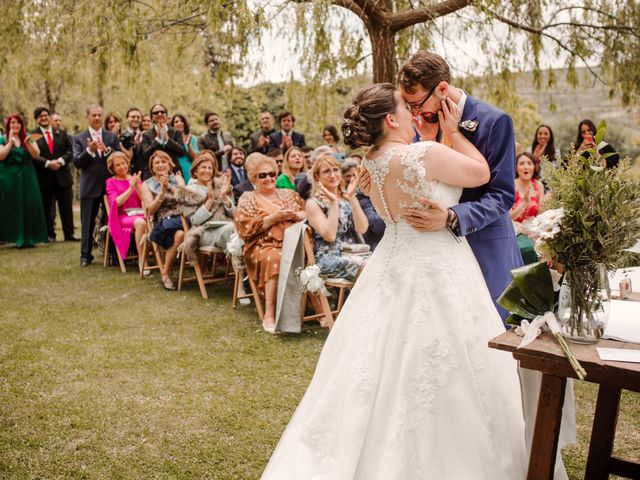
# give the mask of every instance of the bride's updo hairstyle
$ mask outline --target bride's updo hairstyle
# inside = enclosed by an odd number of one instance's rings
[[[344,122],[341,127],[344,143],[354,149],[363,146],[375,145],[383,136],[384,132],[383,127],[385,115],[396,112],[397,103],[395,95],[396,88],[390,83],[378,83],[365,88],[359,91],[354,98],[351,106],[347,108],[343,114]]]

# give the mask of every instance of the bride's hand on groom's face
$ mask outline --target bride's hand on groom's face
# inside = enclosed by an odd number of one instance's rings
[[[418,209],[406,208],[402,210],[405,221],[415,229],[419,231],[436,231],[444,228],[446,224],[448,212],[446,208],[439,203],[426,198],[420,198],[421,203],[427,208],[423,209]]]
[[[447,96],[442,102],[441,100],[442,110],[438,112],[439,122],[440,128],[445,134],[450,135],[458,131],[459,129],[459,124],[462,116],[462,112],[454,102]]]

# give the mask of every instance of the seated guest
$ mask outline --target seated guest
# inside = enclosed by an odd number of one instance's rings
[[[251,155],[259,155],[256,160],[248,163],[249,177],[256,187],[255,191],[246,192],[241,196],[235,216],[236,227],[240,237],[244,240],[243,255],[248,275],[255,281],[258,287],[265,295],[265,314],[263,324],[264,330],[270,333],[275,332],[275,311],[278,279],[285,228],[305,218],[302,200],[295,191],[276,188],[277,166],[274,159],[255,153]]]
[[[283,163],[284,159],[284,151],[280,148],[272,148],[268,151],[267,155],[268,157],[273,158],[277,165],[278,171],[277,170],[278,175],[282,174]]]
[[[130,162],[128,156],[122,152],[115,152],[107,158],[107,168],[114,176],[106,180],[106,191],[109,208],[108,228],[114,243],[122,258],[127,256],[130,244],[131,232],[135,231],[135,242],[139,260],[139,268],[142,269],[143,265],[141,242],[143,236],[147,231],[145,219],[141,201],[141,192],[142,184],[140,180],[140,173],[129,175]]]
[[[47,228],[39,184],[32,158],[39,158],[40,150],[34,138],[27,135],[22,117],[16,113],[7,117],[4,122],[6,137],[0,133],[0,242],[14,242],[17,248],[23,248],[34,247],[36,243],[47,242]]]
[[[121,120],[117,115],[113,113],[109,113],[106,117],[104,123],[104,129],[113,133],[119,136],[121,133]]]
[[[283,152],[294,146],[301,148],[306,145],[304,134],[294,131],[295,118],[291,112],[285,111],[278,116],[278,119],[281,130],[270,135],[270,148],[280,148]]]
[[[362,162],[363,158],[362,155],[354,153],[351,153],[348,159],[356,163],[356,165],[360,166]]]
[[[306,202],[306,212],[309,223],[314,228],[314,251],[316,263],[320,268],[321,275],[333,278],[342,278],[353,281],[359,272],[365,260],[365,256],[345,254],[342,250],[344,245],[359,243],[357,234],[362,234],[366,232],[368,227],[368,220],[355,196],[357,185],[357,174],[352,178],[346,190],[342,190],[342,179],[340,163],[334,157],[325,154],[315,161],[312,171],[312,178],[313,186],[312,195]]]
[[[277,188],[282,188],[296,190],[295,183],[295,179],[298,174],[306,171],[302,150],[296,147],[291,147],[285,154],[282,169],[282,174],[277,178],[276,185]]]
[[[184,238],[184,234],[178,202],[178,186],[184,186],[184,181],[180,175],[175,175],[171,173],[175,166],[170,156],[164,151],[158,150],[152,154],[149,163],[149,171],[153,175],[142,184],[142,201],[149,214],[154,215],[156,223],[149,238],[167,251],[161,276],[163,286],[167,291],[176,289],[171,279],[170,274],[178,249]]]
[[[365,241],[373,251],[382,238],[386,227],[383,219],[379,216],[372,203],[369,197],[357,188],[356,197],[367,219],[369,225],[367,230],[363,235]],[[342,166],[342,189],[347,190],[353,178],[358,176],[358,166],[353,160],[346,160]]]
[[[189,218],[192,227],[185,236],[184,245],[184,251],[190,261],[197,261],[197,247],[208,246],[216,247],[226,251],[228,242],[235,231],[234,219],[235,207],[232,196],[230,179],[231,175],[229,169],[221,174],[217,170],[217,161],[213,152],[206,150],[197,156],[192,165],[191,172],[192,183],[187,187],[200,195],[202,203]],[[244,285],[242,280],[239,285],[239,296],[245,295]],[[245,305],[250,303],[249,299],[241,299],[240,303]],[[243,278],[241,270],[238,274]],[[227,223],[221,225],[222,221]]]
[[[244,165],[246,154],[244,149],[235,145],[230,151],[230,165],[229,170],[231,174],[231,185],[234,187],[239,184],[245,181],[248,177]]]
[[[244,181],[233,187],[233,191],[234,199],[237,206],[240,198],[243,193],[248,191],[252,191],[256,188],[253,183],[249,177],[247,172],[247,179]],[[248,173],[251,168],[251,164],[268,157],[265,156],[257,152],[249,154],[245,162],[245,168]]]
[[[307,200],[311,194],[312,187],[311,174],[311,170],[309,170],[303,175],[297,177],[295,181],[296,185],[296,190],[299,195],[305,200]],[[312,150],[311,157],[311,165],[313,165],[317,159],[324,154],[330,154],[334,151],[328,145],[323,145]]]
[[[300,149],[302,150],[306,168],[307,171],[310,171],[312,167],[312,156],[313,148],[309,146],[305,145],[305,146]]]
[[[276,132],[274,125],[275,120],[272,114],[267,111],[261,112],[259,117],[260,129],[250,135],[250,145],[248,151],[250,153],[256,152],[264,154],[268,153],[270,141],[270,135]]]
[[[586,119],[581,121],[578,128],[578,133],[575,146],[577,152],[581,153],[585,156],[590,156],[590,154],[584,151],[590,148],[595,149],[602,155],[608,153],[615,153],[602,161],[607,163],[602,164],[607,168],[612,168],[617,166],[619,162],[619,154],[617,154],[615,148],[609,144],[604,142],[604,144],[600,149],[595,143],[595,137],[597,130],[595,125],[590,119]]]
[[[143,133],[141,145],[142,156],[149,163],[153,153],[157,151],[163,151],[169,155],[174,166],[173,173],[178,173],[180,170],[178,166],[178,158],[185,153],[184,142],[182,133],[168,125],[168,113],[166,108],[161,104],[155,104],[150,109],[153,127]]]
[[[517,239],[522,255],[525,264],[535,263],[537,260],[537,255],[533,247],[533,241],[527,236],[528,230],[526,224],[527,220],[538,215],[540,204],[544,198],[544,193],[542,182],[539,182],[540,165],[532,154],[528,152],[524,152],[517,157],[516,164],[515,195],[515,201],[510,213],[516,229]]]
[[[172,117],[170,125],[181,133],[184,150],[183,155],[178,157],[178,161],[183,178],[186,184],[190,180],[189,174],[192,162],[198,152],[197,138],[193,135],[190,134],[190,129],[189,124],[185,116],[181,114],[176,114]]]

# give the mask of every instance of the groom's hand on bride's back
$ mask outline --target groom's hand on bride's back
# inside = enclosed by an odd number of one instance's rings
[[[448,209],[437,202],[426,198],[420,198],[420,202],[426,207],[424,209],[406,208],[402,209],[402,213],[405,221],[415,229],[419,231],[436,231],[445,228],[448,214]]]
[[[358,187],[366,196],[370,196],[371,182],[371,178],[368,172],[365,167],[361,164],[358,168]]]

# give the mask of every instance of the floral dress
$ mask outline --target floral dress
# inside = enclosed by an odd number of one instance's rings
[[[322,276],[332,278],[341,278],[353,281],[356,275],[367,257],[362,255],[356,255],[346,254],[342,252],[343,245],[358,243],[351,204],[342,198],[339,202],[339,215],[337,231],[335,241],[331,243],[327,241],[314,230],[313,236],[314,240],[314,252],[316,263],[320,268]],[[316,201],[324,213],[327,216],[329,205],[316,197],[312,199]]]
[[[258,288],[262,290],[268,280],[279,274],[284,232],[287,227],[291,226],[295,222],[280,222],[265,230],[263,226],[264,217],[282,209],[303,210],[303,199],[294,191],[286,189],[276,189],[278,200],[270,201],[256,191],[246,192],[241,196],[235,215],[236,228],[240,237],[244,240],[243,255],[248,275],[258,283]]]

